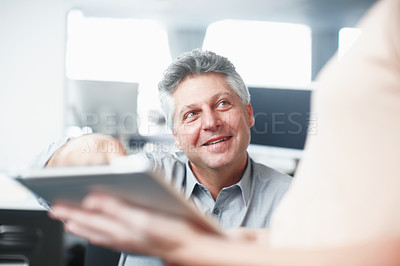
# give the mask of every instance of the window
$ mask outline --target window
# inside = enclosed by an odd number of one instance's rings
[[[144,19],[132,19],[85,17],[81,10],[71,10],[68,14],[66,56],[66,77],[71,79],[134,82],[139,82],[138,111],[141,126],[146,127],[147,116],[150,111],[159,109],[157,84],[162,77],[162,73],[171,61],[166,30],[155,21]]]
[[[212,24],[208,27],[203,45],[203,49],[210,50],[229,58],[236,67],[238,72],[247,84],[259,86],[308,86],[311,81],[311,31],[308,26],[293,24],[257,21],[235,20],[223,20]]]
[[[361,30],[357,28],[352,28],[344,27],[346,28],[342,28],[339,32],[338,45],[338,58],[340,59],[351,47],[361,34]]]

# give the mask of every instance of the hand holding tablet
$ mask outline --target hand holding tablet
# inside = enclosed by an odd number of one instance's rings
[[[51,205],[59,203],[65,203],[70,205],[79,206],[86,195],[96,192],[102,193],[117,197],[139,207],[182,218],[190,221],[200,228],[211,233],[221,234],[220,230],[216,222],[209,217],[205,216],[198,211],[194,205],[187,201],[176,191],[168,184],[164,180],[159,172],[150,171],[147,166],[138,167],[134,170],[131,168],[118,168],[114,166],[96,166],[93,167],[47,168],[33,171],[16,177],[16,180],[44,199]]]

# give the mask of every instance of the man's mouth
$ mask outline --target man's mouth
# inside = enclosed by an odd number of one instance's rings
[[[228,137],[223,138],[208,142],[204,144],[203,145],[203,146],[207,146],[215,144],[226,141],[232,138],[232,136],[228,136]]]

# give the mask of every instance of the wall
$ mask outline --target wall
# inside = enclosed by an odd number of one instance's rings
[[[30,161],[36,154],[52,141],[61,137],[63,125],[62,105],[64,74],[65,20],[68,3],[62,0],[1,0],[0,5],[0,136],[0,170],[20,168]]]

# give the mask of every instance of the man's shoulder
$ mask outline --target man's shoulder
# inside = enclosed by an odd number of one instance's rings
[[[152,161],[155,170],[160,170],[164,173],[164,177],[166,181],[170,181],[174,180],[174,184],[181,190],[181,185],[185,182],[186,174],[186,166],[187,158],[183,152],[172,152],[154,151],[149,152],[145,152],[140,155],[145,156]]]
[[[261,182],[270,183],[274,183],[279,184],[279,185],[288,187],[291,183],[293,178],[287,174],[281,172],[266,165],[251,160],[252,162],[253,171],[253,175],[257,181]]]
[[[143,152],[142,155],[145,156],[150,159],[157,163],[166,162],[177,163],[181,163],[185,164],[188,159],[187,158],[185,154],[181,151],[172,152],[158,151],[152,151],[148,152]]]

